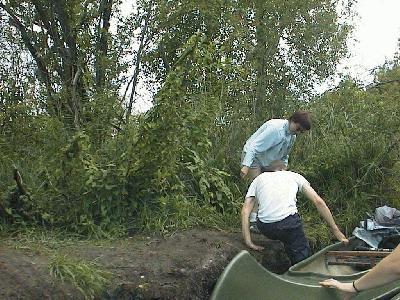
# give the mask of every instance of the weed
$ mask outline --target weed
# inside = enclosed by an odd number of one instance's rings
[[[76,261],[64,255],[54,255],[49,264],[49,270],[51,275],[63,281],[69,281],[83,294],[86,299],[92,299],[96,296],[100,295],[108,284],[110,279],[111,273],[101,270],[94,262]]]

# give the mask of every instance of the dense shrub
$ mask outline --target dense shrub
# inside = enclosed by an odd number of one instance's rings
[[[397,129],[400,112],[400,105],[398,99],[400,92],[398,85],[392,83],[382,86],[378,81],[377,86],[363,90],[351,82],[345,82],[335,91],[327,93],[309,105],[313,114],[314,124],[312,132],[299,140],[292,158],[294,168],[304,173],[311,183],[326,199],[334,214],[349,235],[359,221],[366,217],[366,212],[373,212],[375,207],[385,205],[399,207],[398,185],[399,171],[398,165],[399,157],[399,133]],[[303,209],[306,213],[306,221],[310,224],[317,224],[319,219],[308,204],[304,204]],[[379,78],[385,75],[383,70]]]

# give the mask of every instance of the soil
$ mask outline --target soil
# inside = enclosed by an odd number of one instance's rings
[[[242,250],[247,250],[267,268],[277,273],[283,273],[288,267],[288,261],[279,242],[269,240],[260,235],[253,235],[254,242],[267,247],[263,252],[250,251],[243,243],[241,233],[218,231],[199,228],[181,232],[177,232],[166,237],[156,236],[138,236],[109,243],[76,242],[63,246],[59,251],[73,258],[78,258],[97,263],[101,268],[112,273],[112,282],[98,299],[208,299],[217,280],[225,267],[234,256]],[[18,247],[4,240],[0,245],[0,299],[84,299],[82,293],[66,281],[62,282],[50,276],[48,267],[51,256],[42,251],[38,251],[33,247]]]

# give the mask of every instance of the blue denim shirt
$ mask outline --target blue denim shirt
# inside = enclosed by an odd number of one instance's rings
[[[289,153],[293,145],[296,138],[295,134],[290,133],[289,128],[289,121],[284,119],[271,119],[263,124],[246,142],[243,149],[244,155],[242,163],[243,166],[253,167],[258,166],[267,166],[274,160],[282,160],[287,166],[288,164]]]

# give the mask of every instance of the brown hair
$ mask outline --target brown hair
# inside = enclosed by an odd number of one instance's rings
[[[301,110],[297,111],[289,118],[290,123],[291,122],[295,122],[294,123],[300,124],[301,127],[306,130],[310,130],[311,126],[311,117],[309,112]]]

